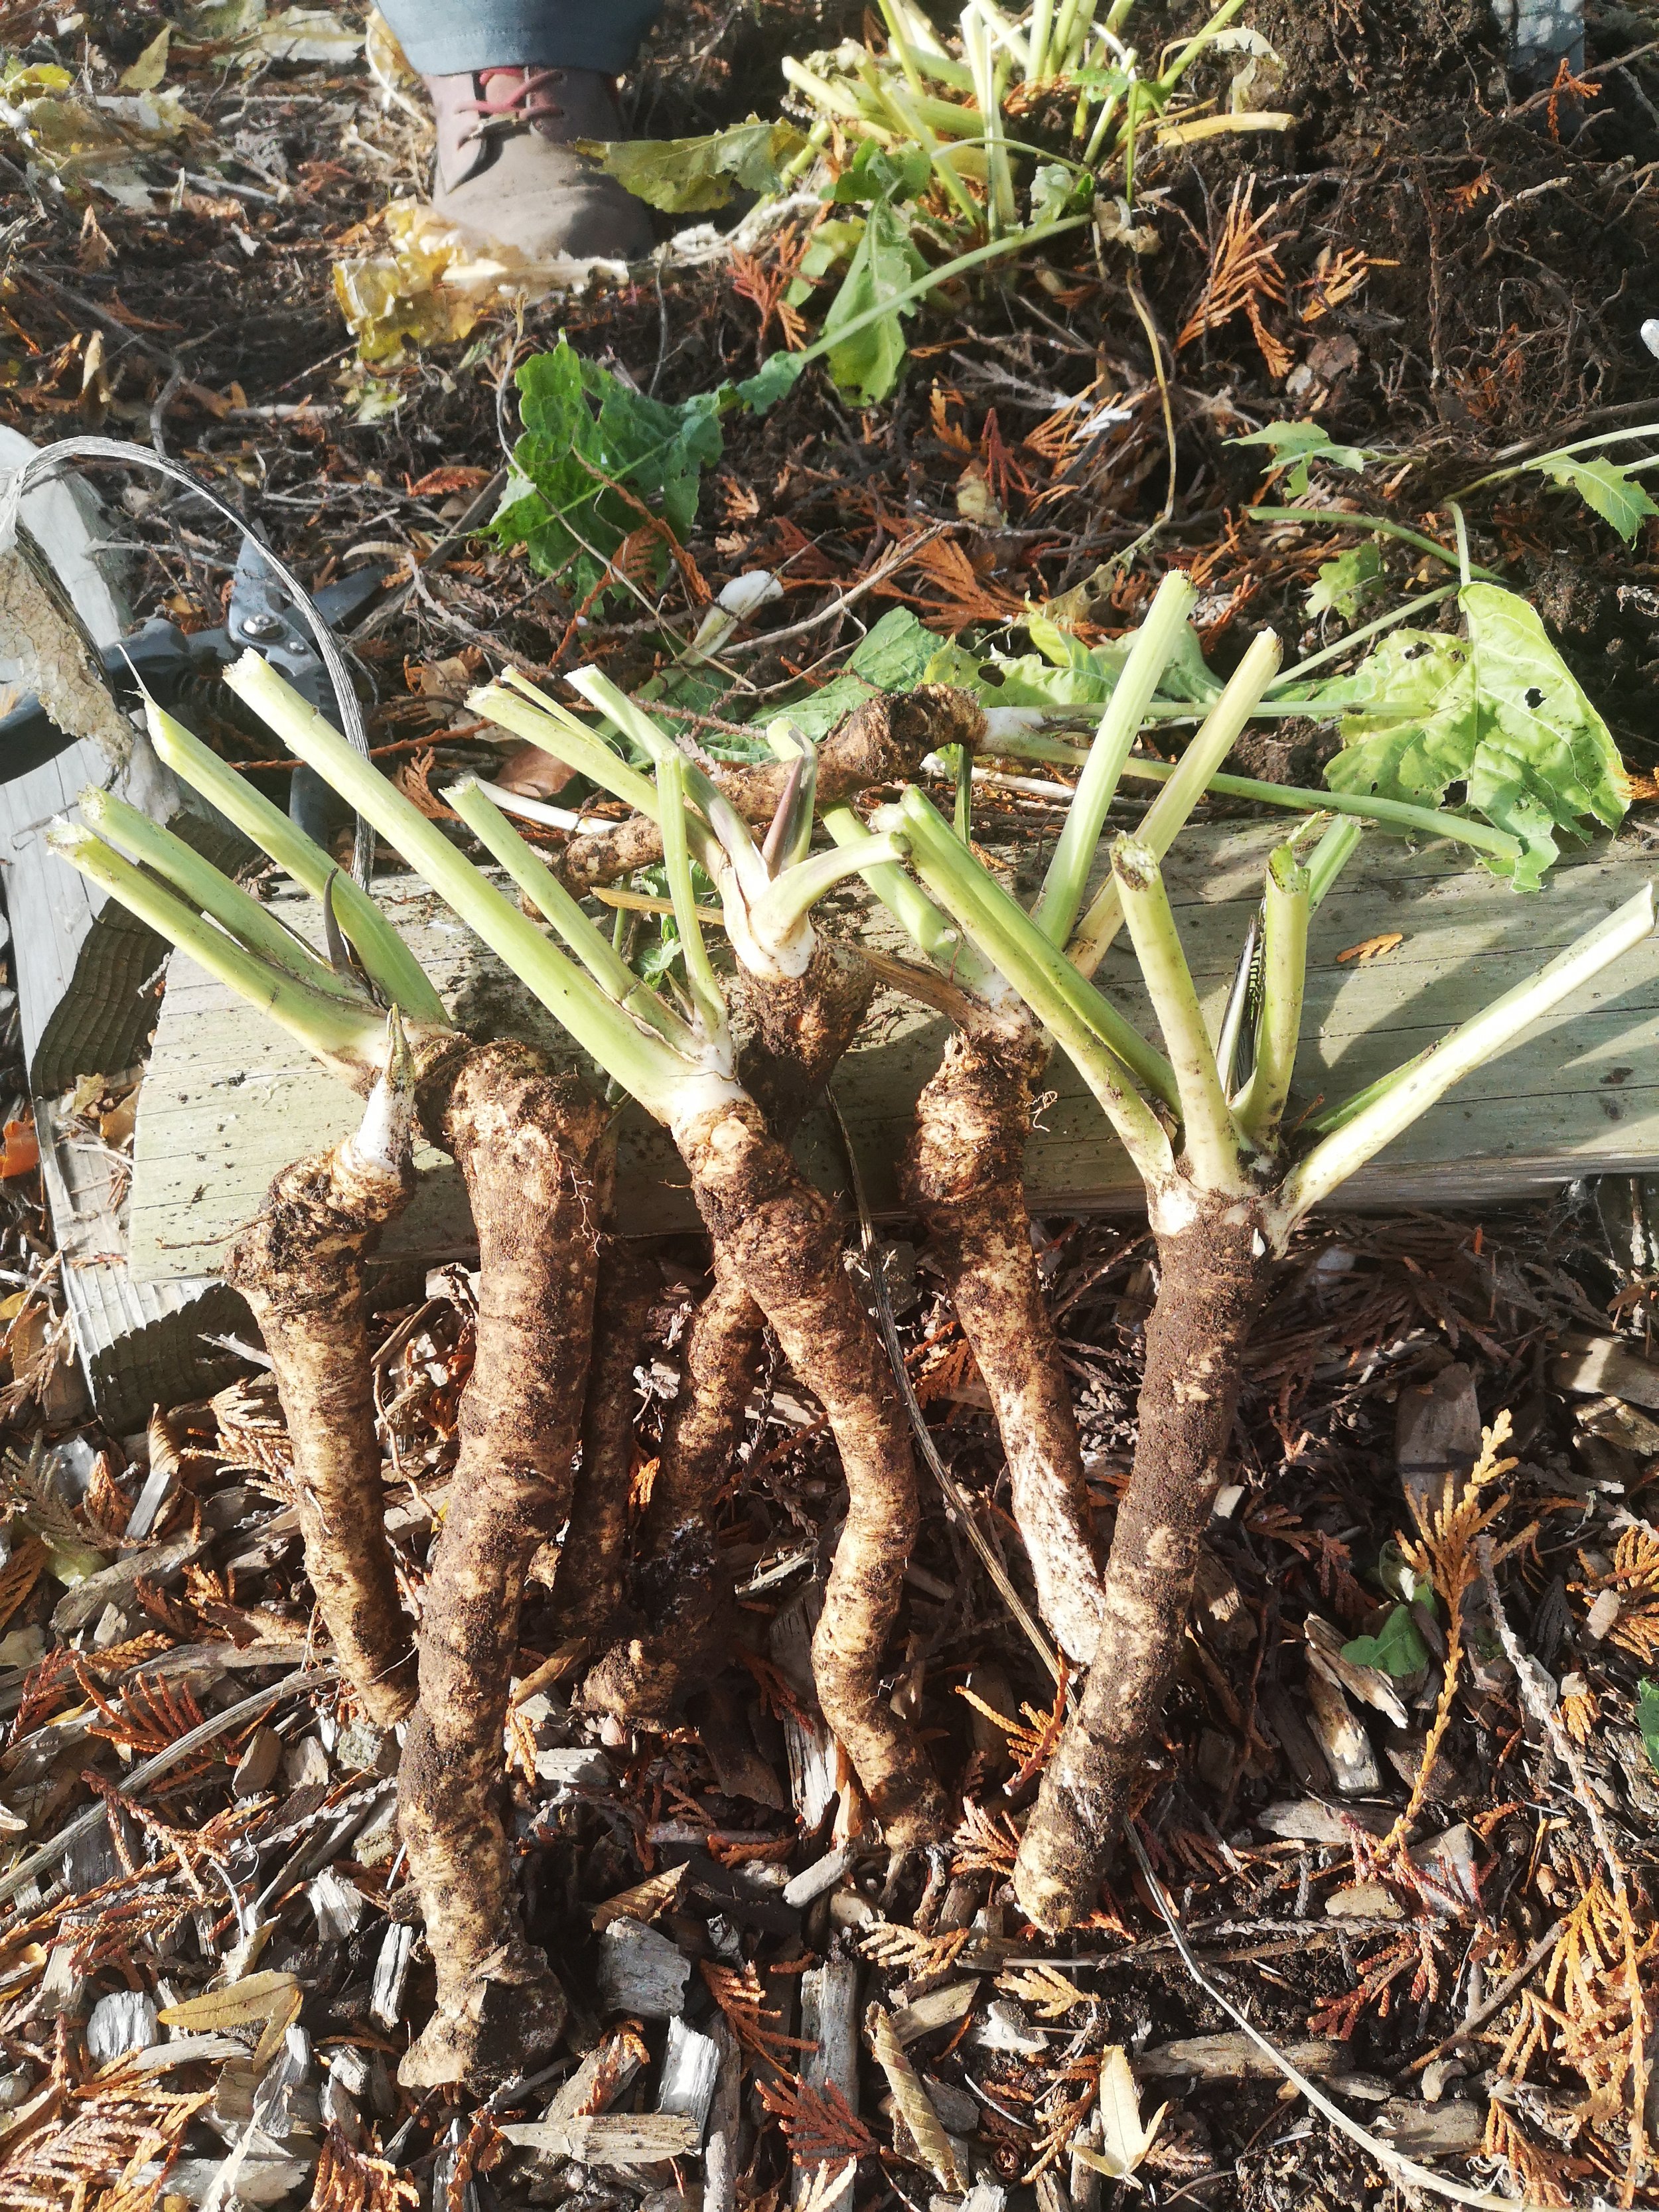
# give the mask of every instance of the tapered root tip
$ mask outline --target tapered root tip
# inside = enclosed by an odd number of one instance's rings
[[[1028,1919],[1047,1935],[1059,1935],[1069,1929],[1084,1913],[1073,1886],[1070,1881],[1026,1864],[1023,1853],[1014,1870],[1013,1886],[1018,1903]]]

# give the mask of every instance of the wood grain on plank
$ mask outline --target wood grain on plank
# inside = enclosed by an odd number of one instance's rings
[[[1636,891],[1659,860],[1638,830],[1557,872],[1543,893],[1522,898],[1449,847],[1413,852],[1396,839],[1370,838],[1314,918],[1304,1038],[1292,1113],[1372,1081],[1522,979]],[[1346,1188],[1345,1200],[1366,1205],[1488,1201],[1589,1173],[1642,1171],[1659,1163],[1659,942],[1651,939],[1571,1000],[1517,1047],[1466,1083]],[[256,1209],[274,1172],[311,1146],[338,1139],[354,1120],[350,1097],[255,1012],[175,955],[139,1114],[131,1215],[134,1273],[148,1281],[211,1272],[228,1238]],[[896,1171],[918,1087],[938,1062],[946,1024],[910,1002],[884,993],[835,1085],[876,1206],[896,1208]],[[1279,824],[1226,823],[1194,827],[1166,865],[1173,902],[1213,1031]],[[570,1051],[549,1016],[446,909],[408,878],[376,887],[461,1021],[481,1035],[513,1030],[556,1051]],[[1038,1211],[1133,1210],[1140,1187],[1071,1065],[1057,1054],[1027,1158],[1028,1189]],[[696,1225],[681,1165],[664,1134],[633,1109],[623,1115],[617,1188],[621,1227],[637,1235]],[[388,1240],[384,1257],[430,1261],[467,1253],[471,1224],[453,1167],[428,1154],[420,1195]],[[1132,1019],[1150,1024],[1127,939],[1109,951],[1097,980]],[[802,1132],[802,1161],[827,1188],[844,1176],[833,1134],[822,1118]],[[1384,961],[1338,963],[1338,953],[1371,937],[1399,932],[1404,939]],[[878,910],[866,923],[872,943],[901,955],[908,949]],[[310,928],[307,902],[283,901],[284,915]]]

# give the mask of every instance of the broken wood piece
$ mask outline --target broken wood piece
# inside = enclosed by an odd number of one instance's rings
[[[839,1794],[837,1748],[832,1734],[818,1716],[811,1662],[811,1638],[822,1606],[822,1589],[810,1582],[780,1609],[769,1631],[768,1653],[794,1692],[805,1722],[787,1710],[782,1717],[793,1799],[802,1826],[810,1833],[821,1824]]]
[[[699,2147],[702,2130],[684,2114],[656,2113],[576,2116],[560,2125],[544,2122],[505,2124],[500,2131],[506,2141],[518,2148],[551,2153],[592,2166],[626,2166],[654,2164],[694,2153]]]
[[[822,1857],[794,1876],[785,1885],[781,1893],[784,1904],[801,1910],[836,1885],[852,1862],[852,1851],[843,1846]]]
[[[1138,2079],[1159,2081],[1187,2076],[1200,2081],[1281,2081],[1280,2072],[1248,2037],[1237,2032],[1225,2032],[1156,2045],[1130,2055],[1130,2068]],[[1279,2046],[1283,2054],[1298,2070],[1314,2078],[1329,2075],[1350,2064],[1352,2054],[1347,2044],[1330,2038],[1289,2042]]]
[[[690,1963],[670,1940],[638,1922],[623,1917],[611,1922],[600,1934],[597,1991],[606,2012],[671,2020],[684,2010],[690,1970]]]
[[[1388,1674],[1376,1665],[1355,1662],[1346,1657],[1343,1648],[1347,1641],[1334,1626],[1316,1613],[1309,1613],[1304,1626],[1310,1664],[1333,1683],[1382,1714],[1401,1729],[1409,1726],[1410,1715]]]
[[[562,2129],[577,2116],[605,2112],[629,2088],[641,2069],[641,2045],[636,2032],[624,2028],[606,2033],[557,2090],[543,2115],[544,2124]]]
[[[1310,1725],[1340,1792],[1355,1796],[1372,1794],[1381,1789],[1381,1774],[1368,1735],[1352,1712],[1339,1684],[1310,1662],[1306,1678]]]
[[[696,2132],[693,2148],[701,2148],[715,2090],[720,2064],[720,2049],[714,2039],[676,2017],[670,2021],[658,2093],[657,2112],[680,2116],[693,2123]]]
[[[1427,1385],[1402,1387],[1396,1402],[1395,1456],[1396,1471],[1407,1499],[1416,1498],[1431,1511],[1441,1505],[1447,1476],[1463,1477],[1475,1463],[1481,1444],[1481,1423],[1473,1372],[1463,1362],[1450,1362]]]
[[[1550,1367],[1550,1380],[1557,1389],[1569,1393],[1613,1397],[1652,1409],[1659,1407],[1659,1365],[1643,1358],[1629,1341],[1612,1336],[1574,1335]]]

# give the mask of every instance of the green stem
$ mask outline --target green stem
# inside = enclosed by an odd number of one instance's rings
[[[906,789],[896,812],[912,846],[913,862],[929,890],[953,916],[984,960],[1007,979],[1072,1058],[1144,1176],[1153,1181],[1169,1170],[1169,1143],[1155,1115],[1131,1085],[1135,1076],[1173,1109],[1179,1097],[1171,1066],[1070,964],[963,847],[925,797],[913,787]]]
[[[1279,1194],[1280,1223],[1284,1233],[1431,1107],[1455,1082],[1512,1047],[1535,1022],[1650,933],[1655,921],[1654,885],[1650,884],[1528,979],[1441,1039],[1432,1049],[1370,1089],[1370,1102],[1353,1113],[1345,1105],[1334,1109],[1343,1120],[1286,1178]]]
[[[1182,1150],[1200,1188],[1216,1193],[1243,1193],[1248,1187],[1241,1163],[1242,1145],[1218,1078],[1215,1046],[1210,1039],[1156,858],[1130,837],[1120,836],[1112,848],[1112,865],[1120,884],[1125,915],[1140,969],[1172,1063],[1182,1122]]]
[[[1455,595],[1460,587],[1454,583],[1419,596],[1352,632],[1285,672],[1274,689],[1278,691],[1345,654],[1350,649]]]
[[[1511,479],[1522,474],[1540,470],[1551,462],[1632,439],[1659,435],[1659,423],[1638,425],[1575,441],[1522,462],[1485,475],[1461,487],[1453,496],[1461,501],[1471,496],[1474,492]]]
[[[938,906],[901,867],[867,857],[881,845],[849,806],[839,805],[826,810],[821,817],[824,828],[838,846],[860,852],[864,880],[927,960],[971,995],[984,995],[981,988],[994,975]]]
[[[504,681],[471,692],[466,703],[474,712],[538,747],[654,821],[658,795],[653,781],[621,760],[612,747],[557,702],[545,698],[521,678],[512,690],[516,672],[511,672]]]
[[[1221,773],[1212,777],[1206,789],[1218,795],[1253,799],[1288,811],[1344,814],[1412,833],[1444,837],[1512,860],[1521,857],[1520,841],[1495,827],[1458,815],[1371,796],[1279,785]],[[1025,757],[1077,766],[1088,758],[1083,749],[1058,741],[1017,735],[996,740],[996,751],[1010,758]],[[1124,764],[1123,775],[1133,779],[1166,782],[1178,772],[1178,765],[1131,756]]]
[[[701,1043],[693,1032],[629,968],[613,942],[598,931],[576,902],[471,775],[445,790],[447,802],[549,921],[609,997],[656,1030],[683,1053],[694,1054]]]
[[[1137,829],[1136,838],[1161,862],[1230,751],[1279,666],[1282,647],[1275,634],[1264,630],[1254,640],[1241,663]],[[1083,975],[1091,976],[1121,927],[1123,914],[1115,874],[1109,878],[1091,905],[1067,949],[1067,956]]]
[[[410,951],[369,895],[289,817],[216,756],[179,721],[147,697],[146,715],[150,738],[159,757],[310,894],[320,901],[329,885],[335,917],[383,999],[399,1006],[407,1019],[415,1024],[450,1025],[442,1001]]]
[[[1351,817],[1334,821],[1319,842],[1308,862],[1310,913],[1316,911],[1341,871],[1361,842],[1364,834],[1364,823]]]
[[[1223,0],[1223,3],[1203,27],[1183,45],[1179,55],[1156,81],[1158,91],[1166,98],[1173,90],[1186,70],[1218,33],[1240,12],[1244,0]]]
[[[83,828],[59,820],[48,832],[52,848],[144,922],[297,1039],[305,1049],[355,1084],[375,1070],[386,1035],[385,1017],[369,1007],[354,1012],[336,998],[310,989],[286,970],[274,968],[242,947],[211,921]],[[341,738],[342,748],[360,758]]]
[[[692,884],[686,825],[684,763],[676,750],[660,759],[657,767],[665,870],[675,920],[681,939],[689,987],[702,1032],[711,1039],[725,1033],[726,1005],[702,932]]]
[[[1031,12],[1027,82],[1034,86],[1043,82],[1048,56],[1050,34],[1054,26],[1054,0],[1036,0]]]
[[[1163,580],[1134,640],[1100,723],[1030,919],[1053,945],[1063,945],[1071,934],[1110,803],[1152,697],[1169,663],[1197,595],[1185,573],[1171,569]]]
[[[286,972],[310,988],[363,1008],[367,994],[356,977],[339,975],[265,908],[173,834],[109,792],[87,790],[78,801],[83,819],[133,860],[155,872],[263,962]]]
[[[781,939],[806,915],[813,904],[842,881],[881,862],[896,862],[903,857],[904,848],[888,838],[872,838],[868,855],[848,850],[823,851],[792,865],[777,876],[750,911],[750,924],[757,940],[768,946]]]
[[[1460,551],[1448,549],[1421,532],[1382,518],[1346,511],[1316,507],[1251,507],[1245,511],[1252,521],[1301,520],[1358,530],[1398,540],[1457,569],[1467,556],[1466,542]],[[1504,580],[1495,572],[1478,567],[1469,573],[1483,580],[1500,583]],[[1340,641],[1344,647],[1354,641],[1352,635]]]
[[[249,652],[224,673],[225,683],[378,830],[538,996],[582,1048],[658,1117],[665,1119],[689,1072],[687,1063],[659,1036],[648,1036],[484,878],[405,796],[349,746],[330,724],[256,654]]]
[[[1266,873],[1261,1010],[1256,1035],[1255,1066],[1244,1094],[1234,1109],[1235,1119],[1249,1141],[1261,1151],[1269,1151],[1275,1142],[1293,1076],[1301,1028],[1310,903],[1310,871],[1297,865],[1291,848],[1282,846],[1271,855]]]

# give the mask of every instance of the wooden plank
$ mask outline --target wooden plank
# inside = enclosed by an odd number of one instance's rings
[[[47,849],[42,832],[52,817],[72,810],[82,789],[109,780],[99,748],[84,740],[0,788],[0,843],[24,1057],[40,1139],[43,1181],[63,1261],[63,1290],[82,1363],[100,1418],[118,1431],[139,1425],[155,1403],[176,1402],[230,1367],[204,1354],[201,1331],[223,1332],[244,1310],[217,1282],[189,1279],[189,1270],[149,1285],[134,1280],[126,1261],[124,1169],[64,1131],[56,1103],[82,1073],[115,1074],[143,1059],[156,1011],[156,997],[142,988],[163,963],[166,943]],[[100,572],[88,547],[109,533],[108,520],[85,484],[64,477],[30,493],[22,512],[95,643],[109,644],[129,626],[129,611]],[[135,804],[165,818],[178,804],[178,788],[144,749],[116,787]],[[35,450],[18,432],[0,428],[0,469],[21,465]],[[0,684],[15,673],[0,664]]]
[[[1340,1096],[1376,1078],[1518,981],[1634,892],[1653,867],[1643,833],[1632,830],[1557,873],[1544,892],[1522,899],[1449,847],[1413,852],[1396,839],[1368,840],[1315,919],[1297,1106]],[[1342,1202],[1370,1206],[1491,1201],[1588,1174],[1641,1171],[1659,1163],[1659,939],[1650,939],[1498,1061],[1461,1087],[1345,1191]],[[173,959],[140,1112],[131,1216],[134,1273],[147,1282],[206,1272],[280,1166],[351,1126],[352,1101],[270,1025],[182,958]],[[885,1214],[898,1209],[896,1174],[917,1090],[937,1063],[947,1024],[908,1001],[884,994],[835,1084],[875,1205]],[[1208,1018],[1216,1025],[1278,824],[1228,823],[1195,826],[1170,862],[1170,889]],[[1140,1187],[1070,1064],[1057,1055],[1026,1164],[1036,1211],[1133,1211]],[[377,888],[459,1018],[487,1035],[512,1030],[568,1052],[548,1016],[445,909],[409,878]],[[695,1226],[683,1169],[663,1134],[635,1112],[623,1118],[618,1190],[621,1227],[636,1235]],[[387,1242],[386,1257],[437,1260],[470,1249],[470,1225],[453,1167],[428,1155],[420,1196]],[[1108,954],[1098,981],[1130,1018],[1146,1025],[1149,1014],[1125,940]],[[838,1188],[845,1177],[834,1136],[822,1116],[802,1133],[799,1157],[823,1188]],[[1369,939],[1400,933],[1397,948],[1370,962],[1338,957]],[[879,913],[868,924],[872,943],[902,950]],[[283,901],[284,917],[309,927],[305,902]]]

